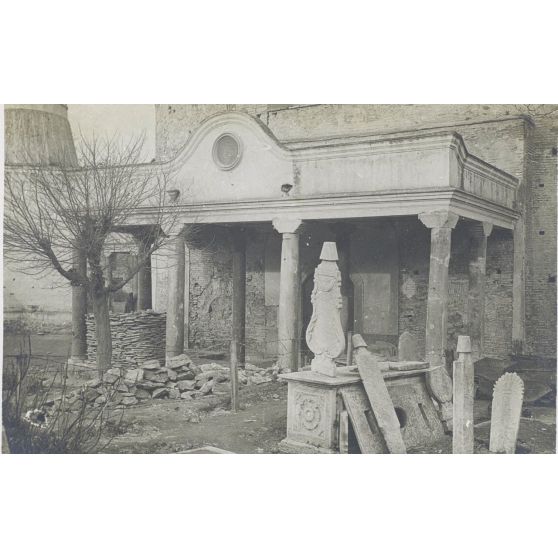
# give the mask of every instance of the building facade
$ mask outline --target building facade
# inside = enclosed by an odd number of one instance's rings
[[[556,356],[556,114],[525,115],[520,107],[506,105],[161,105],[156,107],[158,161],[176,164],[185,223],[196,223],[197,241],[186,248],[185,343],[193,347],[226,345],[233,329],[235,244],[242,252],[241,263],[245,261],[245,341],[247,354],[273,356],[287,343],[290,352],[304,352],[304,329],[309,317],[313,272],[323,240],[335,240],[340,246],[344,304],[344,328],[362,333],[369,343],[391,350],[404,330],[416,334],[423,358],[432,350],[452,351],[459,334],[471,334],[476,340],[476,355],[500,357],[517,354]],[[298,246],[290,249],[296,285],[286,300],[297,299],[283,313],[296,314],[295,323],[281,324],[283,263],[288,242]],[[155,306],[166,310],[166,271],[163,263],[154,266]],[[444,340],[427,340],[429,327],[445,330]],[[435,295],[431,290],[442,288],[443,308],[435,309]],[[437,272],[436,257],[449,258]]]
[[[234,335],[249,359],[279,358],[285,369],[303,364],[307,351],[303,335],[311,313],[312,276],[324,240],[337,242],[342,283],[344,329],[361,333],[371,346],[390,355],[395,353],[399,336],[406,331],[416,336],[419,357],[439,364],[450,359],[459,334],[472,335],[474,356],[506,357],[515,354],[556,357],[556,215],[558,114],[551,105],[533,110],[506,105],[156,105],[157,163],[175,172],[178,222],[167,247],[152,256],[151,267],[131,289],[156,310],[167,312],[167,354],[174,355],[186,348],[226,347]],[[124,261],[129,249],[112,246],[107,251],[107,261]],[[148,207],[134,223],[149,225]]]

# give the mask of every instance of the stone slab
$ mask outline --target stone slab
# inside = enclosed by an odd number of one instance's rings
[[[400,429],[400,424],[392,401],[388,392],[382,372],[377,362],[364,347],[357,347],[355,353],[358,369],[375,418],[384,439],[386,445],[390,453],[406,453],[406,449],[403,440]]]
[[[371,408],[370,403],[362,385],[342,387],[340,391],[343,401],[348,412],[359,447],[363,454],[371,454],[388,453],[388,450],[380,431]]]

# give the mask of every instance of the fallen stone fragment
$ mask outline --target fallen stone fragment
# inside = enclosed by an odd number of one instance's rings
[[[107,399],[105,395],[102,395],[95,399],[95,403],[99,405],[106,403]]]
[[[182,398],[180,399],[191,400],[192,398],[192,392],[188,392],[184,391],[186,392],[182,392],[180,396]]]
[[[135,382],[139,382],[143,380],[144,376],[144,372],[142,368],[138,368],[127,371],[125,375],[125,379],[131,381]]]
[[[129,391],[128,387],[125,383],[121,382],[116,386],[117,391],[121,392],[125,392],[124,393]]]
[[[116,375],[108,372],[103,376],[103,383],[107,384],[111,384],[111,385],[115,383],[120,379],[120,375]]]
[[[142,366],[141,366],[143,370],[157,370],[161,368],[160,362],[157,360],[150,360],[145,362],[144,362]]]
[[[210,394],[213,390],[213,388],[215,384],[215,380],[209,380],[201,386],[199,392],[204,395]]]
[[[167,373],[168,379],[172,381],[176,381],[177,379],[177,372],[174,370],[170,368],[167,368]]]
[[[182,392],[182,391],[186,391],[195,389],[196,381],[197,380],[182,380],[184,381],[179,381],[177,384],[178,389]]]
[[[168,368],[179,368],[183,366],[187,366],[193,362],[190,357],[185,354],[181,354],[173,357],[169,357],[166,364]]]
[[[162,372],[162,373],[158,370],[149,370],[144,373],[144,380],[146,380],[160,383],[164,383],[168,380],[168,376],[166,372]]]
[[[188,380],[193,380],[196,376],[194,372],[195,371],[188,370],[184,371],[181,371],[177,373],[176,378],[177,381]]]
[[[171,399],[176,399],[180,398],[180,391],[177,389],[170,389],[168,395],[170,400]]]
[[[150,399],[151,397],[151,395],[149,391],[142,389],[137,388],[135,395],[136,398],[141,400],[146,399]]]
[[[137,387],[143,389],[147,390],[152,391],[155,389],[164,387],[164,384],[157,382],[152,382],[148,381],[146,382],[142,382],[137,384]]]
[[[129,406],[133,405],[137,403],[138,403],[138,399],[136,397],[132,396],[130,397],[124,397],[121,402],[122,405]]]
[[[153,391],[152,398],[155,399],[161,399],[168,396],[169,392],[170,391],[166,388],[158,388]]]

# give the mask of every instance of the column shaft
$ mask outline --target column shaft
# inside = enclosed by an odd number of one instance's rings
[[[177,235],[169,241],[169,254],[167,258],[168,266],[167,301],[166,336],[166,356],[168,358],[182,354],[184,350],[184,298],[185,276],[185,245],[182,235]]]
[[[427,361],[433,366],[445,364],[445,352],[447,344],[447,315],[448,293],[448,273],[451,242],[451,228],[431,228],[431,245],[427,313],[426,350]]]
[[[243,367],[245,363],[245,316],[246,294],[246,243],[244,231],[238,230],[232,231],[232,268],[233,286],[232,309],[232,338],[237,344],[237,358],[239,366]]]
[[[296,231],[300,225],[301,220],[284,220],[274,220],[273,225],[282,236],[279,303],[278,316],[278,359],[280,368],[288,368],[293,371],[298,370],[298,314],[300,281],[299,266],[299,235]]]
[[[426,360],[433,366],[445,365],[445,353],[447,345],[447,316],[448,294],[448,278],[451,247],[451,233],[457,222],[458,216],[446,210],[419,215],[420,220],[431,230],[430,263],[427,308],[426,333],[425,346]]]
[[[471,342],[472,354],[473,361],[482,358],[483,354],[485,303],[486,267],[487,236],[490,234],[492,228],[490,224],[486,223],[480,224],[475,225],[471,235],[470,244],[469,275],[468,308],[468,331]]]

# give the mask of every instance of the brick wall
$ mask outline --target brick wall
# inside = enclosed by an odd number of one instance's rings
[[[485,356],[504,357],[512,353],[512,293],[513,271],[513,236],[511,232],[495,228],[487,241],[485,308],[484,350]]]
[[[558,118],[550,118],[534,127],[529,137],[526,188],[526,299],[525,309],[526,329],[526,340],[525,353],[539,355],[556,356],[556,227],[557,219],[556,210],[557,170],[558,158],[556,154],[558,131]]]

